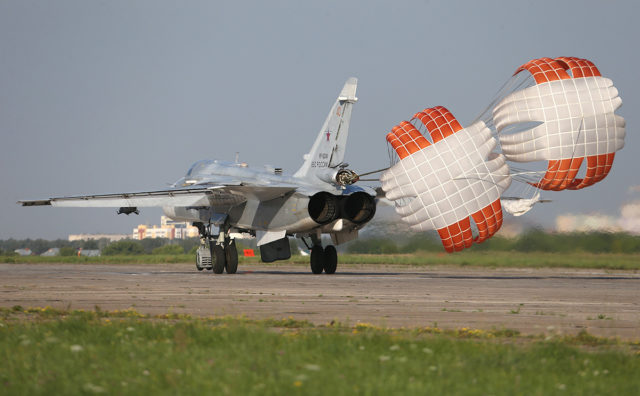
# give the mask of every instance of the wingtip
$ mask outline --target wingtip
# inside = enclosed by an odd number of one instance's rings
[[[24,207],[25,206],[50,206],[51,204],[51,200],[49,199],[47,200],[42,200],[22,201],[17,201],[17,205],[18,204]]]

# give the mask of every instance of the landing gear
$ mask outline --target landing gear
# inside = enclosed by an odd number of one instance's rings
[[[207,228],[201,223],[194,223],[198,228],[200,236],[200,245],[196,252],[196,267],[199,272],[205,269],[210,270],[212,267],[212,257],[209,246],[210,246],[210,241],[208,235]]]
[[[213,259],[213,273],[218,274],[222,274],[224,271],[226,260],[224,249],[223,247],[215,243],[211,243],[211,255]]]
[[[324,250],[324,270],[326,274],[334,274],[337,269],[337,265],[338,261],[336,248],[332,245],[328,245]]]
[[[311,250],[310,258],[310,262],[311,270],[313,274],[321,274],[324,268],[324,248],[320,245],[314,245]]]
[[[238,255],[236,245],[234,240],[228,237],[228,228],[220,235],[215,236],[211,234],[211,225],[206,226],[202,223],[194,223],[194,226],[198,227],[200,234],[201,244],[196,253],[196,267],[199,271],[211,269],[214,274],[222,274],[225,270],[229,274],[236,274],[238,265]]]
[[[313,274],[321,274],[323,271],[327,274],[332,274],[336,273],[338,261],[336,248],[332,245],[329,245],[323,248],[318,238],[312,238],[313,246],[309,249],[311,250],[310,259],[310,266]]]
[[[199,272],[205,269],[211,269],[212,265],[211,254],[209,248],[201,245],[197,250],[196,255],[196,267]]]
[[[234,274],[237,272],[238,262],[238,254],[236,245],[234,239],[225,240],[225,245],[224,249],[226,261],[226,270],[227,274]]]

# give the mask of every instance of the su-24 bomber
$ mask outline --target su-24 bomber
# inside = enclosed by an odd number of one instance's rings
[[[394,155],[392,167],[369,173],[383,172],[380,178],[381,186],[378,190],[354,184],[361,178],[343,162],[353,104],[356,100],[356,78],[350,78],[343,87],[301,168],[290,177],[277,168],[272,171],[249,168],[246,164],[205,161],[196,162],[172,189],[138,193],[56,198],[37,201],[21,201],[21,205],[119,207],[118,213],[132,213],[145,206],[162,206],[166,215],[173,219],[193,222],[199,228],[202,243],[197,253],[197,269],[211,268],[215,273],[236,273],[238,258],[233,236],[246,232],[256,237],[263,261],[268,262],[290,258],[289,236],[301,238],[311,251],[310,264],[313,273],[335,273],[337,266],[337,254],[334,245],[322,246],[321,234],[329,234],[335,245],[354,239],[362,227],[374,217],[379,195],[394,203],[397,214],[415,231],[437,230],[446,252],[460,251],[491,238],[502,226],[503,210],[515,216],[527,213],[540,199],[540,191],[581,190],[603,180],[612,168],[616,152],[623,148],[627,122],[616,112],[623,103],[611,79],[604,77],[590,60],[572,57],[534,59],[520,66],[478,118],[465,128],[447,108],[439,106],[424,109],[393,127],[386,137]],[[514,192],[517,183],[526,188],[522,193]],[[541,162],[547,162],[547,170],[535,166]],[[517,168],[529,164],[534,168]]]
[[[194,163],[183,177],[169,189],[141,192],[51,198],[43,200],[19,201],[22,206],[50,205],[57,207],[116,207],[119,214],[138,213],[140,207],[162,207],[164,214],[175,220],[192,222],[199,230],[201,244],[197,251],[196,264],[198,270],[210,269],[216,274],[237,272],[238,256],[235,238],[249,233],[257,239],[262,261],[267,262],[289,259],[291,255],[288,237],[294,236],[301,239],[310,250],[310,266],[313,273],[335,274],[338,261],[336,247],[331,244],[322,247],[322,234],[329,234],[334,245],[338,245],[357,238],[359,230],[374,217],[377,202],[375,189],[356,185],[359,176],[343,163],[353,105],[356,101],[357,78],[349,78],[340,92],[301,167],[292,175],[285,174],[281,169],[252,168],[245,163],[204,160]]]

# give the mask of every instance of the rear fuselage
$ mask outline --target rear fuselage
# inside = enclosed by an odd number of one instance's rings
[[[235,229],[255,231],[285,231],[290,234],[311,232],[318,229],[322,232],[338,232],[347,229],[359,228],[371,219],[375,212],[374,193],[371,189],[352,185],[348,186],[341,186],[324,181],[316,177],[302,178],[286,174],[277,168],[252,168],[244,163],[235,163],[212,160],[204,160],[195,163],[189,170],[186,175],[175,183],[175,188],[183,188],[193,186],[209,186],[214,193],[209,207],[167,207],[163,208],[166,215],[176,220],[219,224],[226,222]],[[230,192],[238,191],[236,196],[222,195],[219,200],[215,194],[216,186],[223,186]]]

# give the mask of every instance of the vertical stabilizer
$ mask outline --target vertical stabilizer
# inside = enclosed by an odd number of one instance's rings
[[[357,101],[356,94],[357,82],[357,78],[351,77],[346,82],[330,111],[309,153],[304,155],[304,162],[300,169],[293,175],[296,177],[307,178],[320,173],[326,172],[327,168],[334,168],[341,164],[344,158],[353,104]]]

